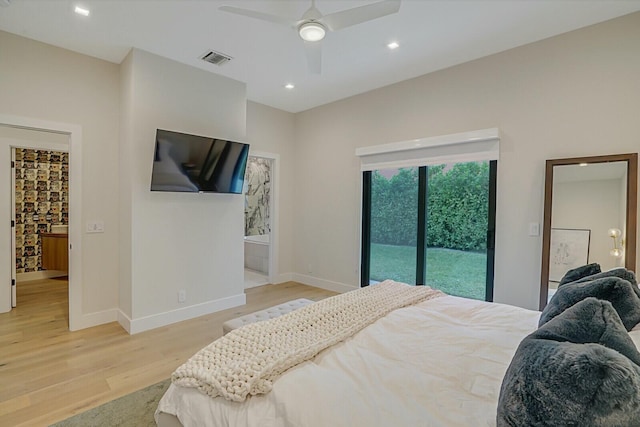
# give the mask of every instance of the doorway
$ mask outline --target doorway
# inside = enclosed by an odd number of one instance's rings
[[[69,180],[68,209],[68,296],[69,330],[76,330],[96,324],[92,319],[82,314],[82,286],[78,279],[82,276],[80,223],[81,213],[81,130],[80,126],[63,123],[45,121],[26,117],[0,115],[0,171],[7,179],[4,183],[0,182],[0,223],[5,223],[6,227],[0,227],[0,241],[6,241],[6,245],[0,245],[0,271],[4,271],[6,275],[0,282],[0,312],[7,312],[11,310],[11,296],[15,289],[15,282],[10,281],[15,265],[15,252],[11,252],[11,241],[14,234],[10,226],[15,210],[12,200],[13,189],[8,181],[11,174],[10,167],[12,148],[48,150],[68,153],[68,176]]]
[[[272,283],[277,283],[278,207],[279,163],[279,155],[265,152],[252,152],[248,159],[244,185],[245,204],[244,213],[245,219],[244,242],[244,267],[245,289]]]
[[[497,162],[480,161],[367,171],[363,173],[363,214],[361,287],[388,279],[419,285],[425,284],[453,295],[489,301],[493,299],[493,278],[496,180]]]
[[[69,183],[69,173],[68,152],[15,147],[12,150],[12,181],[14,214],[13,219],[12,253],[14,254],[15,289],[25,283],[50,278],[59,278],[66,282],[68,271],[68,226],[69,214],[68,205]],[[17,289],[12,294],[12,306],[17,307]]]

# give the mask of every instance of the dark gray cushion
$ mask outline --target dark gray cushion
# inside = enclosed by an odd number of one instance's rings
[[[593,275],[601,272],[601,266],[597,263],[593,263],[582,266],[576,268],[568,271],[563,277],[557,286],[561,286],[567,283],[571,283],[584,277]]]
[[[640,422],[640,356],[611,303],[593,298],[587,298],[569,308],[523,340],[519,346],[503,379],[497,411],[497,427],[552,426],[612,426],[637,427]]]
[[[583,283],[583,282],[595,280],[607,277],[618,277],[627,281],[628,281],[637,288],[637,282],[635,273],[622,267],[620,267],[588,276],[585,276],[573,282]]]
[[[588,297],[593,297],[611,302],[628,331],[640,322],[640,291],[636,285],[615,275],[608,275],[593,280],[568,283],[559,288],[542,312],[539,322],[540,327],[576,303]]]

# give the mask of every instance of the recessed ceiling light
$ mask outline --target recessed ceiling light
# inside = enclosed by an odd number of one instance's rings
[[[579,166],[584,167],[588,165],[588,163],[583,163],[585,162],[581,163],[580,162]]]
[[[392,42],[388,44],[387,43],[387,47],[392,50],[393,50],[399,47],[399,44],[396,42]]]
[[[291,83],[289,83],[284,86],[285,88],[290,90],[295,88],[295,85]]]
[[[75,6],[74,12],[77,14],[84,16],[89,16],[90,12],[88,9],[83,8],[79,6]]]

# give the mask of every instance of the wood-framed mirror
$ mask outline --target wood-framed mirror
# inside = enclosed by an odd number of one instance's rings
[[[544,308],[557,288],[557,284],[566,271],[581,265],[598,262],[603,271],[620,266],[635,271],[636,258],[637,214],[637,183],[638,153],[546,160],[541,280],[540,285],[540,311]]]

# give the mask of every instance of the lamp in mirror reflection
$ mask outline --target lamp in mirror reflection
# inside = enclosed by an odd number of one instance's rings
[[[612,228],[608,230],[608,234],[613,240],[613,248],[610,252],[610,255],[618,258],[622,256],[622,242],[620,238],[621,234],[621,230],[616,228]]]

